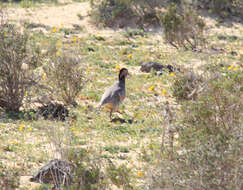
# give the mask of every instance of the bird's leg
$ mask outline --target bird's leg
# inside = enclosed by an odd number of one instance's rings
[[[110,120],[112,120],[112,108],[110,111]]]

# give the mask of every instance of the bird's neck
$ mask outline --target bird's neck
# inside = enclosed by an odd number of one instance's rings
[[[125,77],[120,77],[119,79],[119,83],[122,85],[125,85]]]

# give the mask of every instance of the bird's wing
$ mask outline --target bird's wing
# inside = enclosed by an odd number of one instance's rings
[[[99,104],[101,106],[108,103],[112,103],[117,100],[114,99],[120,98],[119,97],[121,93],[121,89],[122,90],[120,86],[119,87],[119,83],[115,83],[115,84],[105,90],[104,94],[102,96],[101,100]]]

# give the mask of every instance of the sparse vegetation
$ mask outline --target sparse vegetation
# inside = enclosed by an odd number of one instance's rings
[[[215,13],[220,16],[224,18],[232,16],[237,16],[241,15],[242,17],[242,11],[243,4],[242,0],[208,0],[204,1],[200,0],[199,2],[198,0],[198,4],[202,6],[202,7],[207,9],[211,12]]]
[[[204,189],[216,189],[242,190],[242,154],[243,150],[242,139],[242,98],[242,57],[242,24],[227,17],[227,22],[219,24],[219,17],[209,13],[205,18],[205,8],[199,6],[192,10],[180,1],[174,0],[175,5],[169,8],[170,1],[153,0],[137,1],[129,0],[115,1],[94,1],[94,7],[90,7],[88,1],[78,0],[74,2],[70,0],[55,4],[45,3],[29,4],[34,9],[29,9],[17,3],[4,3],[6,13],[0,23],[0,64],[0,82],[0,98],[10,98],[8,108],[0,105],[0,189],[44,190],[53,188],[53,184],[34,184],[28,180],[32,175],[55,158],[71,163],[73,167],[71,184],[60,183],[60,189],[80,190],[139,189],[143,190]],[[95,109],[105,89],[116,81],[119,69],[126,67],[132,76],[126,80],[127,96],[119,108],[120,113],[115,112],[111,121],[105,107]],[[111,27],[124,26],[129,22],[134,22],[133,27],[124,29],[96,28],[98,24],[88,22],[96,10],[100,14],[114,15],[106,21]],[[153,19],[157,22],[162,19],[169,28],[169,36],[176,48],[166,43],[163,27],[152,28]],[[142,64],[147,62],[160,63],[166,69],[159,71],[142,72]],[[208,35],[204,36],[198,24],[207,23]],[[108,12],[99,12],[103,2],[107,2]],[[207,38],[206,49],[203,45],[203,37]],[[130,9],[132,17],[126,14],[126,9]],[[21,18],[30,19],[23,22]],[[20,84],[30,84],[24,87]],[[118,23],[123,19],[125,23]]]
[[[179,136],[178,140],[181,152],[175,152],[169,157],[163,157],[161,161],[157,171],[161,170],[161,174],[155,177],[153,185],[171,189],[196,189],[212,189],[242,189],[242,171],[241,162],[243,143],[241,134],[243,133],[242,122],[242,113],[243,109],[242,98],[242,88],[243,76],[239,70],[234,71],[230,69],[224,71],[221,69],[212,73],[207,83],[207,87],[200,92],[197,99],[192,100],[182,103],[182,108],[183,116],[179,130]]]
[[[198,95],[198,91],[202,90],[203,87],[201,87],[205,79],[204,80],[202,76],[200,76],[193,71],[184,70],[183,72],[177,74],[174,80],[174,83],[172,87],[173,95],[178,101],[192,99],[196,99]]]
[[[6,24],[1,26],[0,31],[0,79],[0,106],[8,111],[18,111],[23,104],[24,97],[31,87],[35,86],[37,82],[38,77],[34,74],[34,70],[38,65],[40,61],[40,54],[38,49],[35,50],[35,46],[30,47],[29,35],[25,32],[23,33],[19,32],[14,25]]]
[[[75,100],[75,99],[80,93],[83,88],[84,84],[88,81],[87,80],[84,75],[84,66],[81,65],[80,61],[81,60],[77,57],[72,56],[65,53],[61,55],[56,57],[47,65],[44,68],[46,74],[46,78],[48,82],[49,85],[53,86],[51,93],[53,93],[57,95],[57,96],[61,98],[59,99],[67,105],[72,105],[76,106],[77,104]]]
[[[115,27],[123,27],[136,24],[140,26],[140,28],[143,28],[143,25],[146,24],[158,25],[159,21],[156,15],[155,9],[153,8],[157,7],[161,7],[163,5],[163,1],[149,1],[145,0],[145,1],[123,0],[122,1],[118,0],[102,0],[101,2],[99,1],[91,1],[91,4],[97,9],[93,11],[94,16],[94,20],[99,23],[100,22],[104,24],[104,26]]]
[[[181,9],[175,4],[171,4],[169,7],[168,12],[161,16],[160,15],[162,24],[164,26],[165,32],[165,37],[166,41],[175,47],[178,48],[182,47],[186,50],[190,49],[194,50],[198,48],[203,45],[204,45],[205,41],[204,34],[205,24],[203,20],[199,17],[197,12],[190,6],[186,5],[182,8]]]
[[[1,170],[0,177],[0,187],[2,190],[15,189],[19,187],[20,183],[19,179],[20,177],[19,170],[13,167],[6,167],[6,165],[0,162],[0,172]]]

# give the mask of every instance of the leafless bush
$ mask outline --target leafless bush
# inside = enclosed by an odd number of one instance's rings
[[[76,105],[75,99],[79,94],[83,88],[84,85],[87,81],[84,75],[84,69],[80,62],[80,58],[72,56],[66,53],[63,53],[65,54],[53,58],[52,63],[51,63],[44,67],[44,70],[46,74],[46,80],[48,81],[48,85],[51,86],[51,93],[53,93],[57,95],[59,99],[67,105]]]
[[[190,71],[185,69],[183,72],[177,73],[172,87],[173,95],[178,101],[185,100],[193,99],[195,100],[197,98],[198,94],[198,92],[197,92],[203,83],[205,79],[200,75],[194,72],[195,71]]]
[[[36,79],[33,71],[37,66],[40,61],[39,50],[35,49],[35,45],[30,46],[29,36],[27,32],[22,33],[14,26],[6,23],[1,26],[0,31],[0,106],[8,111],[19,111],[19,109],[22,105],[24,96],[28,89],[36,84]]]

